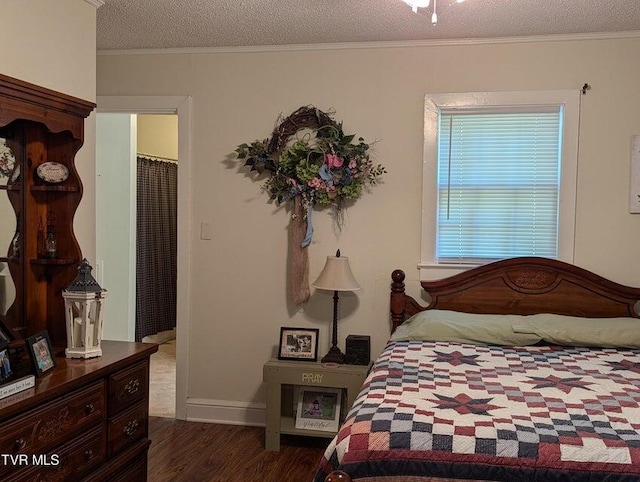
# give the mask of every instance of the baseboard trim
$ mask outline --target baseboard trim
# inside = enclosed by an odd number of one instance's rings
[[[266,414],[266,405],[262,404],[233,401],[205,399],[189,398],[186,403],[186,420],[197,422],[213,423],[250,426],[265,426]]]

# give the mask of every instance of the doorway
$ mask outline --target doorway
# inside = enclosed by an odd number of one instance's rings
[[[190,197],[190,107],[191,101],[189,97],[102,97],[97,98],[97,108],[98,116],[103,113],[116,113],[129,115],[176,114],[178,122],[178,185],[177,208],[177,293],[176,306],[177,324],[175,332],[175,408],[175,418],[183,420],[187,418],[186,410],[188,363],[189,302],[190,298],[189,281],[190,268],[188,248],[190,244],[190,211],[188,201]],[[120,328],[120,339],[133,340],[133,329],[128,321],[127,328]],[[135,320],[135,306],[127,300],[127,320]],[[99,172],[96,182],[96,190],[99,191],[101,181]],[[98,274],[110,266],[98,266]],[[133,278],[128,267],[129,287]],[[129,263],[135,263],[135,249],[132,260],[129,255]],[[132,235],[124,234],[130,241]],[[132,146],[126,148],[131,152]],[[101,124],[97,122],[99,131]],[[124,237],[118,232],[119,238]]]

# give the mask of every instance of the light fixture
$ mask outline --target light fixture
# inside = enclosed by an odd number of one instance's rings
[[[321,360],[322,363],[335,363],[342,364],[344,361],[344,355],[337,346],[337,326],[339,291],[355,291],[361,289],[361,287],[353,275],[349,263],[349,259],[340,255],[339,249],[335,256],[328,256],[324,268],[318,277],[311,285],[317,289],[334,291],[333,300],[333,304],[332,345],[329,351]]]
[[[78,269],[78,275],[68,288],[62,291],[65,307],[67,346],[65,353],[67,358],[90,358],[102,355],[101,344],[103,326],[103,305],[107,291],[101,288],[91,274],[92,268],[84,258]]]
[[[417,13],[418,8],[428,8],[430,4],[430,0],[402,0],[406,3],[412,7],[412,12]]]
[[[402,0],[407,4],[411,6],[414,13],[417,13],[418,8],[428,8],[430,4],[430,0]],[[433,9],[431,19],[432,25],[436,26],[438,21],[437,10],[436,12],[437,6],[437,0],[434,0],[433,5]],[[456,0],[457,3],[461,3],[466,0]]]

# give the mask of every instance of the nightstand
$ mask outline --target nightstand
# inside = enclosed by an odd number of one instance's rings
[[[336,432],[315,431],[295,428],[295,403],[294,399],[295,387],[300,386],[307,386],[343,389],[345,403],[342,412],[342,420],[353,404],[360,390],[371,366],[351,365],[341,365],[334,367],[327,367],[318,362],[288,361],[273,358],[263,366],[263,381],[267,383],[266,425],[265,446],[266,450],[279,451],[280,447],[280,434],[288,434],[332,438]]]

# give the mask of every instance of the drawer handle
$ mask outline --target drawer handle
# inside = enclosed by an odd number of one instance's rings
[[[14,452],[17,452],[25,448],[26,442],[24,438],[18,438],[14,443]]]
[[[123,432],[127,437],[131,437],[136,431],[139,426],[138,420],[134,420],[130,422],[123,428]]]
[[[131,380],[124,386],[124,390],[128,395],[132,395],[134,394],[139,390],[140,386],[140,381],[137,379],[133,379],[135,380]]]
[[[90,415],[91,414],[95,411],[95,407],[93,403],[88,403],[85,407],[85,411],[86,415]]]
[[[93,451],[90,449],[89,449],[84,452],[85,460],[88,461],[92,459],[93,459],[94,455]]]

